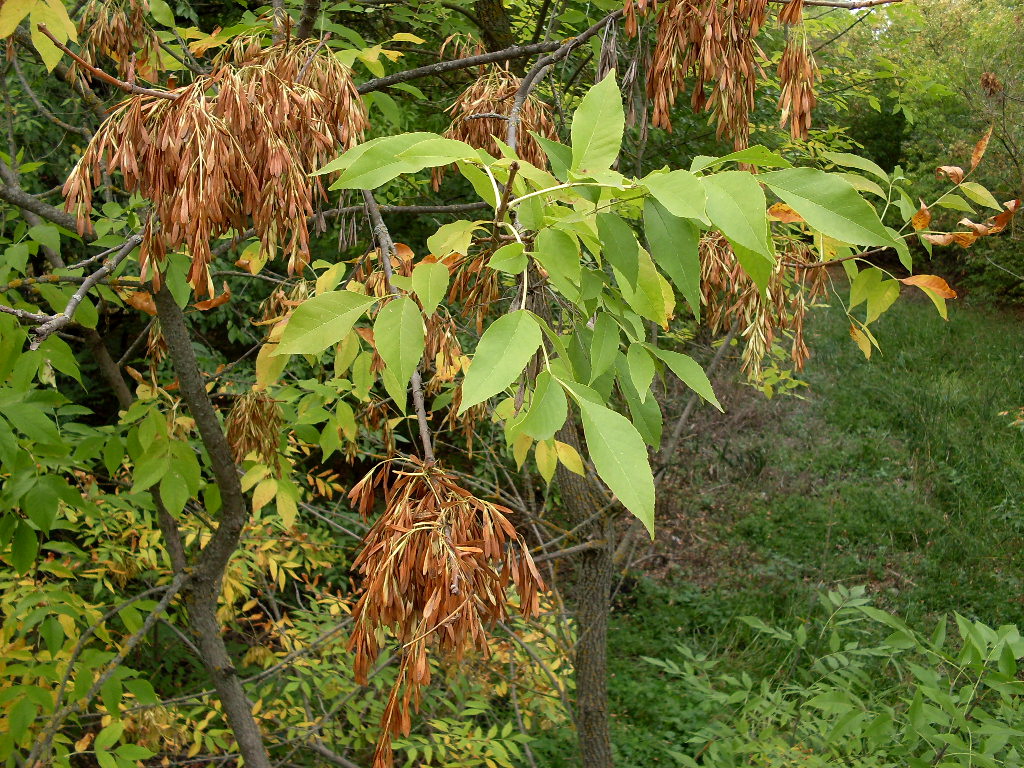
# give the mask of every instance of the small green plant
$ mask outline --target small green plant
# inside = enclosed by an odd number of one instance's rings
[[[747,672],[731,673],[721,670],[721,661],[681,644],[677,659],[647,661],[680,681],[687,695],[704,710],[703,726],[671,753],[679,765],[710,768],[755,765],[764,767],[841,765],[859,768],[960,768],[966,766],[997,768],[1021,765],[1024,755],[1024,682],[1018,678],[1018,663],[1024,655],[1024,640],[1015,624],[993,628],[955,613],[956,633],[947,635],[948,620],[943,616],[929,635],[909,626],[896,616],[872,606],[862,586],[820,594],[818,614],[793,627],[771,626],[753,616],[740,619],[778,648],[778,671],[757,679]]]

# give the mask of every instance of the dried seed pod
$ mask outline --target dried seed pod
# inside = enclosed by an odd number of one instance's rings
[[[671,111],[677,95],[686,89],[686,77],[692,73],[695,79],[691,93],[691,105],[694,111],[709,110],[716,122],[718,136],[730,136],[738,149],[747,146],[749,139],[749,115],[754,105],[755,80],[762,72],[758,62],[764,55],[754,41],[766,17],[767,0],[669,0],[659,9],[657,37],[647,81],[647,90],[653,106],[652,124],[671,131]]]
[[[282,250],[290,273],[298,272],[308,260],[308,221],[318,200],[326,199],[324,177],[309,175],[336,153],[338,145],[350,147],[359,141],[366,127],[365,110],[347,69],[313,40],[261,48],[256,37],[239,37],[216,59],[213,72],[173,91],[173,100],[150,95],[134,95],[117,107],[98,130],[64,186],[66,209],[76,214],[81,232],[88,228],[93,189],[99,184],[104,163],[110,172],[121,171],[126,189],[148,197],[156,214],[145,224],[140,260],[144,280],[152,267],[159,267],[168,249],[187,248],[192,261],[189,280],[198,295],[214,293],[207,268],[212,258],[210,239],[253,225],[265,257]]]
[[[380,653],[385,630],[392,632],[402,649],[398,674],[382,719],[382,732],[374,757],[373,768],[389,768],[392,763],[391,737],[410,732],[412,711],[419,706],[421,688],[430,682],[429,649],[459,660],[472,649],[487,655],[490,647],[488,626],[508,617],[508,589],[516,587],[522,616],[536,616],[543,582],[524,543],[508,519],[511,510],[478,498],[458,485],[446,470],[412,460],[381,465],[363,478],[348,494],[353,504],[368,518],[379,495],[383,495],[384,510],[364,539],[364,548],[353,564],[362,576],[362,594],[353,611],[354,627],[348,647],[355,652],[354,669],[357,681],[365,685],[370,668]]]
[[[236,462],[241,462],[251,454],[255,454],[261,463],[273,467],[277,464],[279,441],[283,426],[283,420],[280,405],[263,391],[251,391],[237,398],[226,419],[226,434],[228,442],[232,449]]]
[[[483,149],[495,157],[502,156],[495,137],[505,137],[508,116],[522,81],[504,66],[493,65],[490,69],[467,88],[447,110],[453,121],[444,136],[463,141],[475,148]],[[548,114],[548,107],[530,92],[520,111],[519,139],[517,153],[520,158],[539,168],[547,168],[547,157],[533,133],[552,139],[557,137],[556,129]],[[433,188],[438,189],[444,173],[444,167],[438,167],[432,172]],[[500,115],[504,117],[476,117],[479,115]]]
[[[801,23],[803,19],[803,12],[804,0],[789,0],[779,13],[779,22],[788,25],[792,25]]]
[[[786,252],[777,261],[764,293],[757,287],[740,265],[728,241],[722,235],[709,235],[700,242],[702,302],[707,306],[708,323],[713,333],[735,329],[746,343],[741,355],[743,370],[754,380],[761,376],[763,359],[770,352],[777,335],[781,333],[792,338],[790,357],[796,370],[801,371],[810,354],[804,338],[804,321],[807,310],[824,293],[826,276],[822,268],[791,267],[793,263],[810,265],[814,262],[812,254],[806,245],[798,241],[791,242]]]
[[[113,60],[121,77],[126,78],[134,75],[153,82],[163,65],[159,39],[147,20],[150,5],[144,0],[91,0],[84,6],[78,26],[81,57],[91,64],[99,67],[103,56]],[[73,61],[70,71],[89,79],[93,75]]]
[[[788,40],[778,67],[778,73],[781,85],[781,92],[779,106],[781,110],[780,128],[789,123],[791,137],[795,139],[806,139],[812,123],[812,112],[816,104],[814,84],[818,77],[818,71],[812,55],[808,51],[805,38],[801,35],[799,40],[792,38]]]

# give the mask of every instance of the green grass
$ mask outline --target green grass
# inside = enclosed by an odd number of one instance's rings
[[[668,657],[681,639],[722,653],[733,667],[770,669],[775,660],[744,646],[750,635],[733,617],[750,613],[768,619],[805,614],[816,590],[838,583],[867,585],[880,604],[916,623],[955,611],[991,624],[1024,623],[1022,539],[1024,525],[1024,435],[999,413],[1024,404],[1024,336],[1019,315],[951,304],[949,323],[939,320],[930,304],[903,300],[875,325],[882,349],[867,362],[849,339],[844,314],[837,309],[819,310],[812,319],[814,357],[808,365],[806,399],[759,403],[760,425],[697,438],[716,445],[693,451],[689,483],[678,489],[681,515],[697,507],[710,511],[711,531],[722,547],[721,579],[699,588],[688,582],[685,568],[676,577],[630,582],[620,595],[611,625],[609,659],[614,741],[620,766],[673,765],[666,748],[681,743],[695,725],[696,709],[640,657]],[[718,462],[717,481],[696,482]]]

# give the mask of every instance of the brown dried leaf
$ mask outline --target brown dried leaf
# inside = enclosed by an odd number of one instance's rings
[[[797,223],[806,221],[791,207],[784,203],[776,203],[768,208],[768,214],[783,223]]]
[[[228,302],[231,298],[231,292],[228,285],[225,281],[223,284],[223,292],[217,296],[203,301],[195,302],[193,306],[200,311],[205,311],[222,305]]]
[[[965,174],[962,168],[955,166],[941,166],[936,169],[936,179],[948,178],[953,183],[958,185],[963,181]]]
[[[994,130],[994,125],[992,125],[983,137],[977,143],[972,153],[971,162],[971,170],[973,171],[979,164],[983,157]]]
[[[919,274],[900,279],[900,282],[905,284],[929,289],[942,298],[947,299],[952,299],[957,297],[956,291],[952,289],[944,279],[936,275],[924,274]]]
[[[919,231],[925,229],[929,226],[932,216],[931,211],[922,199],[918,212],[913,215],[911,219],[911,223],[914,230]]]
[[[155,316],[157,313],[155,302],[151,294],[146,291],[135,291],[128,295],[125,300],[130,306],[151,316]]]

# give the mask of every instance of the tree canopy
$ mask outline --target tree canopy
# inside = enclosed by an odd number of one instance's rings
[[[611,575],[640,535],[658,535],[657,490],[695,407],[722,408],[711,381],[725,351],[737,344],[745,376],[767,396],[795,389],[806,360],[805,316],[833,287],[864,357],[881,346],[873,325],[907,289],[924,293],[942,317],[956,290],[920,265],[936,246],[968,247],[1008,230],[1020,203],[1019,104],[996,64],[1019,50],[1008,5],[992,1],[951,53],[932,19],[916,13],[871,18],[888,0],[668,0],[664,2],[280,2],[257,8],[135,0],[3,0],[5,139],[0,162],[0,556],[9,566],[0,580],[0,665],[7,678],[0,755],[10,765],[370,765],[521,765],[533,731],[574,721],[585,766],[610,766],[604,648]],[[917,127],[911,167],[896,161],[836,117],[886,102]],[[929,117],[951,93],[970,104],[952,139]],[[877,39],[896,39],[888,62],[861,55]],[[919,84],[942,66],[939,91]]]

